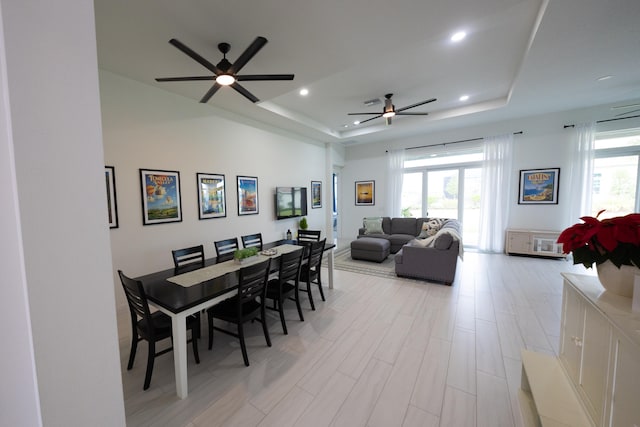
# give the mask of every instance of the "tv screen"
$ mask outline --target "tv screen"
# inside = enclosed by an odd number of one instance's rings
[[[306,216],[307,214],[307,187],[276,187],[275,203],[276,215],[277,219],[282,219]]]

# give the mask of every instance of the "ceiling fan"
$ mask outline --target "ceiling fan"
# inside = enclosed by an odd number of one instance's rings
[[[374,115],[376,116],[359,122],[361,124],[380,117],[384,117],[387,125],[392,124],[392,117],[396,115],[428,115],[428,112],[406,112],[406,110],[429,103],[436,101],[438,99],[434,98],[410,105],[402,108],[396,109],[391,100],[393,94],[385,94],[385,105],[382,113],[373,113],[369,112],[357,113],[348,113],[348,115]]]
[[[176,39],[172,39],[168,42],[196,61],[213,73],[213,75],[204,76],[180,77],[156,78],[155,80],[159,82],[192,81],[201,81],[214,80],[215,82],[202,98],[200,102],[205,103],[223,86],[229,86],[254,103],[260,100],[237,82],[242,81],[260,81],[283,80],[294,80],[294,74],[275,74],[241,75],[237,74],[260,50],[267,42],[267,39],[263,37],[257,37],[253,42],[240,56],[233,64],[226,59],[226,55],[230,49],[230,44],[226,43],[218,43],[218,49],[223,53],[223,58],[216,66],[205,59],[200,55]]]

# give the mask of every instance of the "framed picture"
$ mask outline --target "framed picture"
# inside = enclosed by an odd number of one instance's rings
[[[258,198],[258,177],[242,176],[237,176],[238,206],[238,215],[244,215],[257,214],[259,213]]]
[[[319,181],[311,181],[311,197],[312,201],[311,206],[313,208],[321,208],[322,206],[322,183]]]
[[[218,174],[197,173],[198,198],[199,210],[199,220],[205,219],[226,217],[226,204],[225,181],[225,176]]]
[[[114,166],[105,166],[105,176],[106,186],[107,200],[108,220],[110,228],[118,228],[118,215],[117,208],[116,191],[114,170]]]
[[[182,222],[181,205],[180,180],[179,172],[162,170],[140,169],[140,177],[142,196],[143,224],[148,225],[172,222]]]
[[[519,197],[518,204],[558,204],[558,193],[560,168],[550,168],[548,169],[542,169],[520,170]]]
[[[355,206],[371,206],[375,205],[375,181],[371,180],[372,181],[355,181]]]

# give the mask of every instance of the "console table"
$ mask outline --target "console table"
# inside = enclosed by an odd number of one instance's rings
[[[554,257],[561,258],[567,256],[562,251],[562,244],[556,243],[561,232],[555,231],[527,230],[523,229],[508,229],[506,232],[506,253],[511,254],[532,255],[548,257]]]
[[[556,357],[523,350],[522,386],[519,395],[525,425],[555,425],[629,427],[640,426],[640,313],[631,311],[632,300],[604,291],[596,277],[572,274],[563,274],[564,279],[560,345],[560,355]]]

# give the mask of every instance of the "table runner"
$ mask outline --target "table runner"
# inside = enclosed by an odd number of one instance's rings
[[[265,260],[268,258],[276,259],[282,254],[289,253],[302,248],[298,245],[285,244],[272,248],[277,250],[276,255],[267,256],[260,253],[253,259],[242,264],[238,263],[234,260],[227,261],[200,269],[181,274],[166,279],[171,282],[185,287],[189,287],[238,270],[246,266],[254,264]]]

